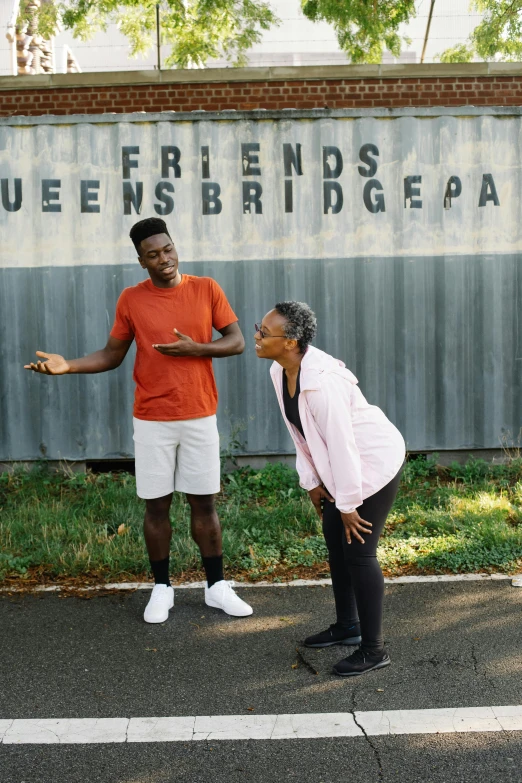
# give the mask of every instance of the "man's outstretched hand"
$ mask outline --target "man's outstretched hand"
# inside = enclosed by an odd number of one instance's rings
[[[36,355],[47,360],[48,361],[38,361],[24,366],[24,368],[36,372],[49,375],[60,375],[70,373],[70,365],[62,355],[48,353],[41,351],[36,351]]]
[[[176,357],[179,356],[199,356],[201,348],[200,344],[195,342],[188,336],[182,334],[175,329],[174,328],[174,333],[178,339],[175,343],[167,344],[153,344],[153,348],[155,349],[163,355]]]

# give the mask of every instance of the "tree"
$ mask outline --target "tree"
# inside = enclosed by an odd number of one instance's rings
[[[522,0],[472,0],[471,7],[483,15],[483,19],[470,35],[467,43],[448,49],[439,56],[442,62],[469,62],[476,57],[486,60],[518,61],[522,60]]]
[[[408,39],[399,35],[399,26],[415,16],[415,0],[301,0],[304,14],[313,21],[326,21],[333,26],[337,36],[340,48],[344,50],[352,63],[381,63],[384,48],[396,56],[400,55],[402,41],[409,43]]]
[[[246,52],[254,44],[260,41],[263,31],[280,22],[265,0],[161,0],[160,5],[161,35],[163,44],[169,46],[169,52],[164,61],[165,67],[186,67],[192,65],[202,65],[209,59],[223,56],[237,65],[247,64]],[[54,0],[45,0],[37,11],[39,33],[47,37],[56,33],[60,25],[72,31],[74,36],[82,40],[88,40],[96,32],[105,31],[110,23],[115,23],[130,42],[130,56],[146,55],[156,42],[156,0]],[[34,15],[34,0],[26,0],[21,7],[21,22],[29,5]],[[55,7],[55,13],[50,12],[48,6]]]

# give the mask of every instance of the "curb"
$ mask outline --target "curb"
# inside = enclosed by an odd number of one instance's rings
[[[497,581],[511,580],[512,587],[522,587],[522,575],[513,576],[498,573],[490,574],[476,573],[474,574],[440,575],[421,575],[390,577],[384,579],[385,585],[454,582]],[[77,592],[112,591],[122,591],[151,590],[154,585],[152,582],[124,582],[122,583],[109,583],[77,588],[57,585],[45,586],[46,585],[36,586],[31,590],[16,587],[10,588],[0,588],[0,593],[30,593],[53,592],[66,592],[70,590]],[[262,581],[254,583],[236,583],[236,587],[247,588],[281,588],[331,586],[331,579],[298,579],[287,582],[272,582]],[[183,589],[201,589],[205,588],[205,582],[188,582],[172,585],[176,590]]]

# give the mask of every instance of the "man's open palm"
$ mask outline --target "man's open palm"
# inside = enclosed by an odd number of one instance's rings
[[[181,333],[175,328],[172,330],[178,339],[175,343],[167,344],[153,344],[153,348],[162,354],[168,356],[198,356],[200,348],[199,344],[194,341],[188,336]]]
[[[25,369],[32,370],[43,374],[56,375],[67,374],[70,370],[70,366],[63,356],[56,354],[48,353],[41,351],[36,351],[36,355],[47,360],[48,361],[38,361],[24,366]]]

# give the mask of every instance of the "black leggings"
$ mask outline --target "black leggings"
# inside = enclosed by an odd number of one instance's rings
[[[381,650],[383,646],[382,617],[383,612],[384,580],[376,555],[379,538],[382,532],[389,512],[395,499],[400,481],[401,471],[383,488],[373,495],[367,498],[357,510],[361,518],[372,523],[372,535],[361,534],[366,543],[362,544],[352,536],[352,543],[348,545],[340,512],[333,503],[325,500],[323,515],[323,531],[329,553],[329,561],[338,623],[346,627],[360,622],[362,645],[367,650]]]

